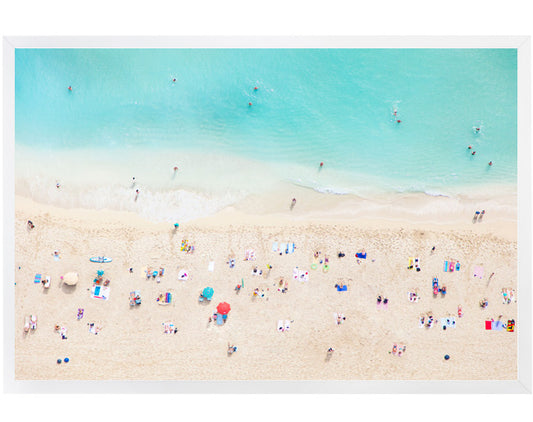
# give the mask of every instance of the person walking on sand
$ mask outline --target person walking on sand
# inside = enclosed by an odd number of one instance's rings
[[[136,190],[136,195],[134,200],[137,201],[140,191],[139,193],[139,189]]]
[[[293,198],[291,202],[291,204],[290,209],[292,210],[296,204],[296,198]]]

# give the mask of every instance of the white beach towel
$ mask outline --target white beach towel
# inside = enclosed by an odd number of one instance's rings
[[[215,263],[214,261],[210,261],[208,267],[208,271],[212,272],[214,271],[214,267]]]
[[[298,267],[295,267],[293,270],[293,279],[298,280],[299,278],[299,272]]]
[[[278,250],[278,243],[276,240],[274,243],[273,241],[272,248],[272,252],[277,252]]]
[[[306,271],[299,271],[298,277],[300,281],[303,281],[308,282],[309,280],[309,273]]]
[[[184,270],[180,270],[178,276],[179,279],[184,281],[188,280],[189,276],[188,271]]]
[[[285,324],[284,328],[286,332],[287,331],[290,329],[290,322],[289,320],[285,320]]]
[[[286,247],[287,247],[286,243],[281,243],[279,248],[279,252],[282,253],[284,253],[286,251]]]
[[[278,324],[277,328],[278,332],[280,331],[284,331],[284,327],[283,320],[278,320]]]
[[[289,243],[287,249],[287,253],[291,254],[293,253],[295,248],[295,244],[293,243]]]

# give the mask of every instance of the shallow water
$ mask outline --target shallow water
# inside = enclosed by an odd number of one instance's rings
[[[354,194],[368,198],[377,193],[423,192],[429,195],[470,195],[499,185],[514,189],[517,175],[516,80],[516,49],[407,49],[257,49],[119,50],[79,49],[17,49],[15,54],[16,192],[55,205],[133,210],[149,218],[169,221],[211,214],[252,194],[270,191],[281,182],[311,188],[325,194]],[[141,192],[138,201],[133,201],[137,187]],[[477,152],[472,157],[468,144]]]

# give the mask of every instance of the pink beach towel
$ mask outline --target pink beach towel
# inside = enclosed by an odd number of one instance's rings
[[[479,266],[475,266],[474,269],[474,277],[477,277],[481,279],[483,278],[484,271],[483,267]]]

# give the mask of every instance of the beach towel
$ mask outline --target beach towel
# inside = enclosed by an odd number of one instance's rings
[[[460,269],[460,265],[459,261],[457,261],[456,266],[456,271],[459,271]]]
[[[56,262],[60,260],[60,256],[58,255],[53,255],[54,262],[55,260]]]
[[[298,267],[295,267],[293,270],[293,279],[298,280],[299,276],[299,272]]]
[[[245,256],[244,260],[252,261],[256,259],[255,255],[255,251],[253,249],[249,249],[245,251]]]
[[[50,286],[51,279],[50,276],[46,276],[45,279],[46,280],[44,284],[43,283],[44,288],[49,288]]]
[[[102,286],[94,285],[93,290],[92,297],[95,298],[99,299],[108,300],[109,296],[110,289],[109,286]]]
[[[475,266],[474,269],[474,277],[477,277],[481,279],[483,278],[484,271],[483,267],[479,266]]]
[[[284,331],[284,325],[283,320],[278,320],[278,323],[277,328],[278,332],[280,331]]]
[[[448,272],[449,267],[449,263],[448,261],[444,261],[444,272]]]
[[[363,253],[357,253],[355,254],[356,258],[365,259],[366,259],[367,255],[367,253],[365,252]]]
[[[287,331],[290,329],[290,322],[289,320],[285,320],[284,330]]]
[[[414,266],[416,270],[416,271],[420,271],[420,261],[418,257],[416,257],[414,261]]]
[[[180,270],[178,274],[178,278],[181,280],[185,281],[188,280],[189,275],[187,271],[185,270]]]
[[[295,248],[295,244],[293,243],[289,243],[287,247],[287,253],[290,254],[294,253]]]
[[[208,271],[212,272],[214,271],[214,267],[215,263],[214,261],[210,261],[208,265]]]
[[[454,261],[450,261],[449,266],[449,270],[450,272],[454,272],[455,267],[455,263]]]
[[[305,281],[305,282],[309,281],[309,275],[307,271],[299,271],[298,274],[298,279],[301,281]]]
[[[492,330],[501,331],[503,330],[503,322],[501,321],[492,321]]]
[[[286,243],[280,243],[279,250],[280,254],[284,253],[285,252],[287,247]]]
[[[224,323],[223,317],[222,314],[217,313],[217,316],[216,321],[217,325],[223,325]]]
[[[36,274],[34,279],[34,283],[41,283],[42,279],[42,275],[40,274]]]
[[[425,324],[425,317],[423,316],[422,315],[419,319],[419,328],[423,328]]]
[[[278,242],[276,241],[277,242],[273,242],[272,247],[272,252],[277,252],[278,250]]]
[[[443,317],[443,318],[440,319],[440,323],[443,328],[447,326],[447,319]]]
[[[488,320],[486,320],[485,323],[485,330],[491,330],[492,328],[492,321]]]
[[[407,292],[409,301],[413,302],[417,302],[419,300],[419,296],[415,293],[411,292]]]
[[[337,290],[337,291],[341,292],[342,291],[347,291],[347,285],[343,285],[342,287],[338,285],[336,286]]]
[[[408,263],[408,267],[406,268],[411,269],[413,268],[413,266],[414,258],[410,257],[409,258]]]
[[[514,332],[515,322],[514,320],[508,320],[507,325],[507,332]]]

